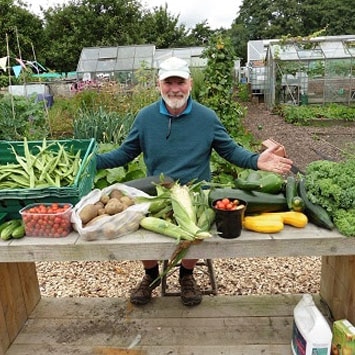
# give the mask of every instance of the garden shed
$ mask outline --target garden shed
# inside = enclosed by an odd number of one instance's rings
[[[284,40],[271,40],[268,45],[265,63],[265,92],[264,99],[267,105],[271,107],[280,103],[297,105],[308,104],[320,104],[335,103],[350,104],[355,102],[355,34],[345,36],[334,36],[307,38],[292,38]]]
[[[135,72],[140,69],[155,70],[158,68],[160,62],[171,56],[176,56],[186,60],[191,67],[202,67],[206,65],[206,61],[200,57],[205,47],[170,48],[168,49],[158,49],[153,45],[140,45],[109,47],[87,47],[83,48],[77,66],[77,76],[79,80],[93,80],[107,78],[105,79],[114,80],[124,84],[130,84],[134,82]]]

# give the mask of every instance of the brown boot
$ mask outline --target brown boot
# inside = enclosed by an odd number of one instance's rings
[[[202,294],[193,276],[194,275],[186,275],[179,279],[179,282],[181,286],[181,295],[182,303],[186,306],[192,306],[200,304],[202,300]]]
[[[149,285],[154,281],[149,275],[145,274],[142,280],[137,287],[132,290],[131,289],[130,300],[131,304],[142,305],[149,303],[152,297],[152,291],[157,287],[160,285],[161,281],[160,279],[156,281],[153,285]]]

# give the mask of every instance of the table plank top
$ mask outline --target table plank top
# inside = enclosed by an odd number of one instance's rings
[[[138,231],[118,238],[107,240],[102,239],[98,240],[88,241],[75,232],[70,233],[67,237],[61,238],[27,237],[20,239],[11,239],[7,241],[0,241],[0,262],[54,261],[105,260],[148,260],[153,259],[162,260],[169,259],[176,247],[176,240],[171,238],[148,231],[141,228]],[[213,237],[204,240],[200,243],[189,248],[187,257],[203,259],[212,258],[257,257],[308,256],[335,255],[355,255],[355,238],[348,238],[342,235],[335,230],[331,231],[317,227],[310,223],[304,228],[297,228],[286,226],[283,231],[273,234],[264,234],[243,230],[240,237],[233,239],[224,239],[218,236],[214,228],[212,231]]]

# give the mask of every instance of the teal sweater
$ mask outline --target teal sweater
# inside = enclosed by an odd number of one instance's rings
[[[147,169],[147,175],[157,175],[164,174],[183,184],[193,181],[211,180],[210,161],[211,153],[213,149],[226,160],[243,168],[257,169],[257,161],[259,154],[253,153],[238,145],[229,135],[214,111],[198,103],[190,98],[186,109],[180,116],[173,116],[168,113],[162,99],[142,109],[137,116],[129,134],[120,147],[107,153],[97,155],[97,169],[112,168],[125,165],[142,153]]]

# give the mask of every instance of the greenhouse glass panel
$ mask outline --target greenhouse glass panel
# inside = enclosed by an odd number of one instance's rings
[[[347,53],[348,53],[353,57],[355,57],[355,40],[348,40],[350,41],[346,41],[345,40],[344,45],[346,48]]]
[[[304,60],[307,59],[322,59],[324,58],[324,54],[322,50],[320,49],[300,49],[299,48],[298,53],[299,58]]]
[[[321,47],[324,53],[326,58],[341,58],[348,57],[350,56],[343,44],[342,41],[335,41],[333,42],[323,42],[321,43]]]
[[[97,65],[96,71],[101,72],[114,71],[115,69],[116,60],[114,59],[106,59],[104,60],[98,60]]]
[[[297,60],[299,59],[296,48],[293,44],[291,45],[282,45],[274,44],[276,45],[271,45],[272,54],[274,59],[287,60]]]
[[[133,69],[133,65],[132,58],[118,58],[115,66],[115,70],[118,71],[130,71]]]
[[[94,72],[96,71],[96,67],[97,61],[96,59],[94,60],[87,60],[79,62],[77,69],[77,72]]]
[[[117,59],[122,58],[133,58],[135,55],[135,47],[120,47],[118,48]]]
[[[99,48],[84,48],[81,54],[81,59],[84,60],[93,59],[97,59],[99,54]]]
[[[134,65],[133,69],[137,70],[143,67],[143,66],[145,67],[149,66],[147,67],[151,68],[151,61],[148,61],[147,58],[135,58]]]
[[[136,49],[136,55],[137,57],[152,58],[154,51],[154,46],[148,45],[150,46],[137,46]]]
[[[100,48],[98,57],[99,59],[110,58],[116,58],[117,56],[117,47],[104,47]]]

